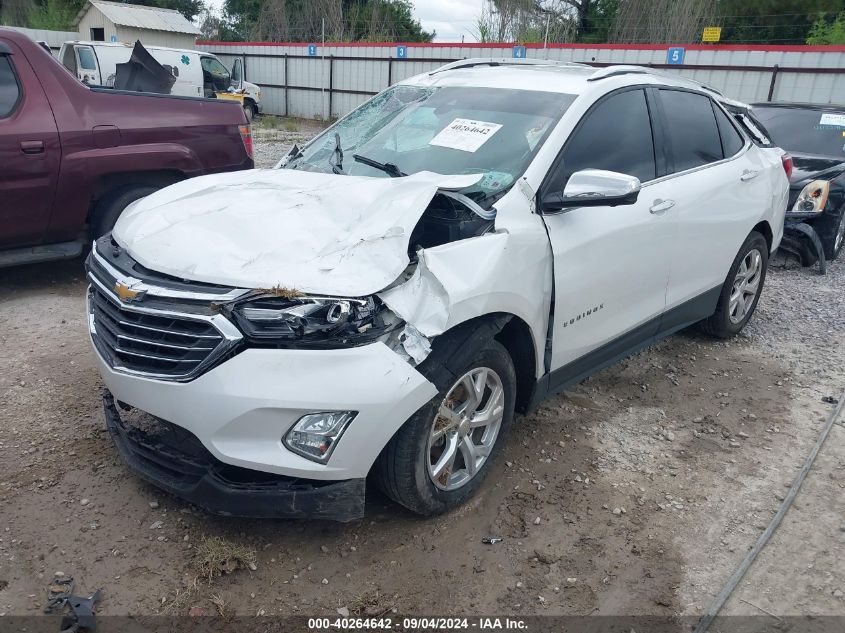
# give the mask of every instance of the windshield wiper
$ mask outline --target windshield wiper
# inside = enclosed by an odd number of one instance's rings
[[[329,161],[332,166],[333,173],[338,174],[344,174],[342,165],[344,156],[343,153],[340,136],[338,133],[335,133],[335,146],[332,155],[335,162]]]
[[[353,154],[353,159],[356,161],[382,171],[388,174],[392,177],[403,177],[408,175],[400,170],[398,166],[392,163],[382,163],[358,154]]]

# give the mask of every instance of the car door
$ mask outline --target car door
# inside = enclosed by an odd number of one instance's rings
[[[57,128],[47,99],[27,60],[9,44],[0,39],[0,166],[0,248],[35,243],[41,239],[49,221],[59,172],[60,146]]]
[[[563,189],[571,174],[582,169],[602,169],[636,176],[643,183],[637,201],[632,205],[570,208],[554,213],[543,211],[554,258],[554,295],[551,356],[552,388],[576,379],[648,340],[655,334],[664,308],[676,219],[668,201],[674,193],[659,178],[664,170],[659,129],[653,129],[654,103],[649,90],[639,87],[615,92],[604,97],[589,110],[570,136],[541,188],[540,197]]]
[[[243,78],[243,61],[241,57],[234,59],[231,70],[231,83],[230,87],[240,91],[243,87],[244,76]]]
[[[105,81],[101,74],[96,54],[93,47],[88,45],[76,45],[74,48],[76,58],[77,76],[83,83],[90,85],[104,85]]]
[[[666,182],[672,186],[677,224],[677,236],[673,243],[672,270],[667,295],[667,314],[664,330],[708,316],[712,313],[729,269],[747,235],[772,204],[773,193],[768,186],[768,172],[771,167],[736,128],[731,118],[708,95],[680,89],[661,88],[657,93],[665,122],[669,171]]]

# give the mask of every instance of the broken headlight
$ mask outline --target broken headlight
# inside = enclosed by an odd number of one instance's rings
[[[359,299],[320,297],[306,297],[288,298],[273,296],[261,296],[239,304],[231,308],[231,315],[250,342],[261,345],[303,347],[323,346],[328,347],[361,345],[373,341],[390,331],[400,323],[376,297]]]
[[[792,210],[793,213],[822,213],[826,205],[829,192],[830,182],[822,180],[815,180],[806,185],[799,195],[794,204]]]

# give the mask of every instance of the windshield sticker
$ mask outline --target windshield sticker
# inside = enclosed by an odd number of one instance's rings
[[[840,127],[845,128],[845,114],[829,113],[822,113],[819,124]]]
[[[433,138],[428,144],[469,152],[475,152],[501,128],[501,124],[492,123],[460,118],[456,118]]]
[[[478,185],[482,189],[495,191],[503,188],[509,185],[513,182],[513,177],[510,173],[495,171],[489,171],[484,174]]]

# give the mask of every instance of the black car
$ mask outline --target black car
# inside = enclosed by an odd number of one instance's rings
[[[809,245],[821,246],[825,259],[832,260],[839,256],[845,240],[845,121],[845,106],[774,102],[752,104],[751,113],[763,126],[774,144],[789,152],[793,159],[793,169],[790,179],[790,194],[786,217],[786,227],[807,238]],[[806,259],[814,253],[806,250],[800,254],[805,265],[815,263]]]

